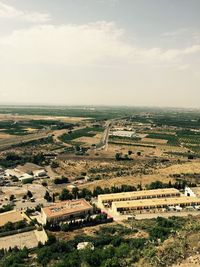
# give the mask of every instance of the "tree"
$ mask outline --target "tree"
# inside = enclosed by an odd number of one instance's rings
[[[74,197],[76,199],[78,197],[78,193],[79,191],[78,187],[74,187],[72,190],[73,199]]]
[[[51,164],[51,168],[58,168],[59,167],[59,163],[55,161],[54,160]]]
[[[32,198],[33,196],[32,192],[29,190],[27,192],[27,196],[28,198]]]
[[[52,197],[50,195],[48,191],[46,191],[44,198],[45,200],[46,198],[47,202],[51,202],[52,201]]]
[[[16,197],[12,194],[10,197],[10,201],[13,201],[15,198]]]
[[[116,153],[115,155],[115,159],[118,161],[119,160],[121,160],[122,156],[122,154],[120,153]]]
[[[64,200],[68,200],[72,199],[72,194],[68,191],[70,190],[68,190],[65,188],[64,188],[61,193],[59,197],[59,199],[63,201]]]

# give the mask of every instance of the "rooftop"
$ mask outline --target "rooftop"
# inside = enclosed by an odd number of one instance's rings
[[[141,200],[125,201],[117,202],[113,202],[112,205],[117,208],[121,208],[142,207],[151,207],[161,205],[174,205],[187,204],[191,204],[196,203],[200,204],[200,199],[195,197],[188,197],[182,196],[184,197],[172,198],[158,198]]]
[[[132,198],[137,197],[154,196],[166,194],[180,194],[180,193],[177,189],[173,188],[168,188],[166,189],[161,189],[149,190],[135,191],[120,193],[108,194],[100,195],[98,196],[99,200],[103,201],[106,200],[113,200],[123,198]]]
[[[20,221],[24,220],[24,218],[22,214],[21,213],[21,212],[13,210],[14,211],[5,212],[1,214],[0,215],[0,227],[4,226],[5,224],[9,222],[16,223]]]
[[[59,202],[47,207],[44,207],[43,210],[47,217],[55,217],[70,214],[78,212],[92,209],[92,206],[84,199],[80,199],[78,200],[71,200]]]

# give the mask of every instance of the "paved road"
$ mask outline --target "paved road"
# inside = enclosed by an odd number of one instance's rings
[[[99,150],[103,149],[107,150],[108,146],[109,133],[112,126],[113,120],[109,120],[108,122],[107,120],[105,127],[106,127],[103,134],[102,139],[100,141],[93,150]]]

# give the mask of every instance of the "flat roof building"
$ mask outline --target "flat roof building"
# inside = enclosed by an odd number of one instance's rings
[[[135,191],[120,193],[109,194],[99,195],[98,198],[98,205],[100,206],[104,205],[107,206],[111,206],[112,202],[123,201],[134,200],[143,199],[162,198],[176,197],[180,197],[180,193],[177,189],[173,188],[168,188],[166,189],[161,189],[149,190]]]
[[[112,205],[112,212],[115,214],[124,214],[135,213],[139,213],[143,211],[156,210],[158,211],[169,207],[177,207],[175,206],[184,207],[191,206],[200,205],[200,198],[195,197],[191,197],[181,196],[182,197],[170,198],[163,198],[157,199],[159,198],[150,199],[146,199],[129,201],[113,202]]]
[[[77,200],[71,200],[59,202],[43,208],[41,210],[42,217],[45,224],[48,222],[56,222],[68,220],[74,220],[72,219],[78,218],[84,215],[91,214],[93,211],[93,207],[84,199],[81,199]]]

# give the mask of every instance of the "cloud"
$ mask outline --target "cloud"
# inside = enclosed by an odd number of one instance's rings
[[[0,2],[0,18],[5,19],[17,19],[29,22],[36,23],[42,23],[47,22],[51,20],[50,15],[46,13],[32,12],[25,11],[19,10],[12,6]]]
[[[94,65],[109,66],[116,66],[132,64],[147,64],[151,65],[160,64],[179,64],[183,65],[182,60],[188,56],[200,52],[200,45],[196,44],[180,49],[163,49],[158,47],[148,48],[137,46],[126,39],[126,35],[123,29],[118,28],[114,23],[102,21],[101,22],[79,25],[70,24],[57,26],[51,25],[38,25],[22,30],[15,31],[8,36],[4,36],[0,38],[0,61],[5,62],[23,64],[61,64],[71,66],[90,66]]]

